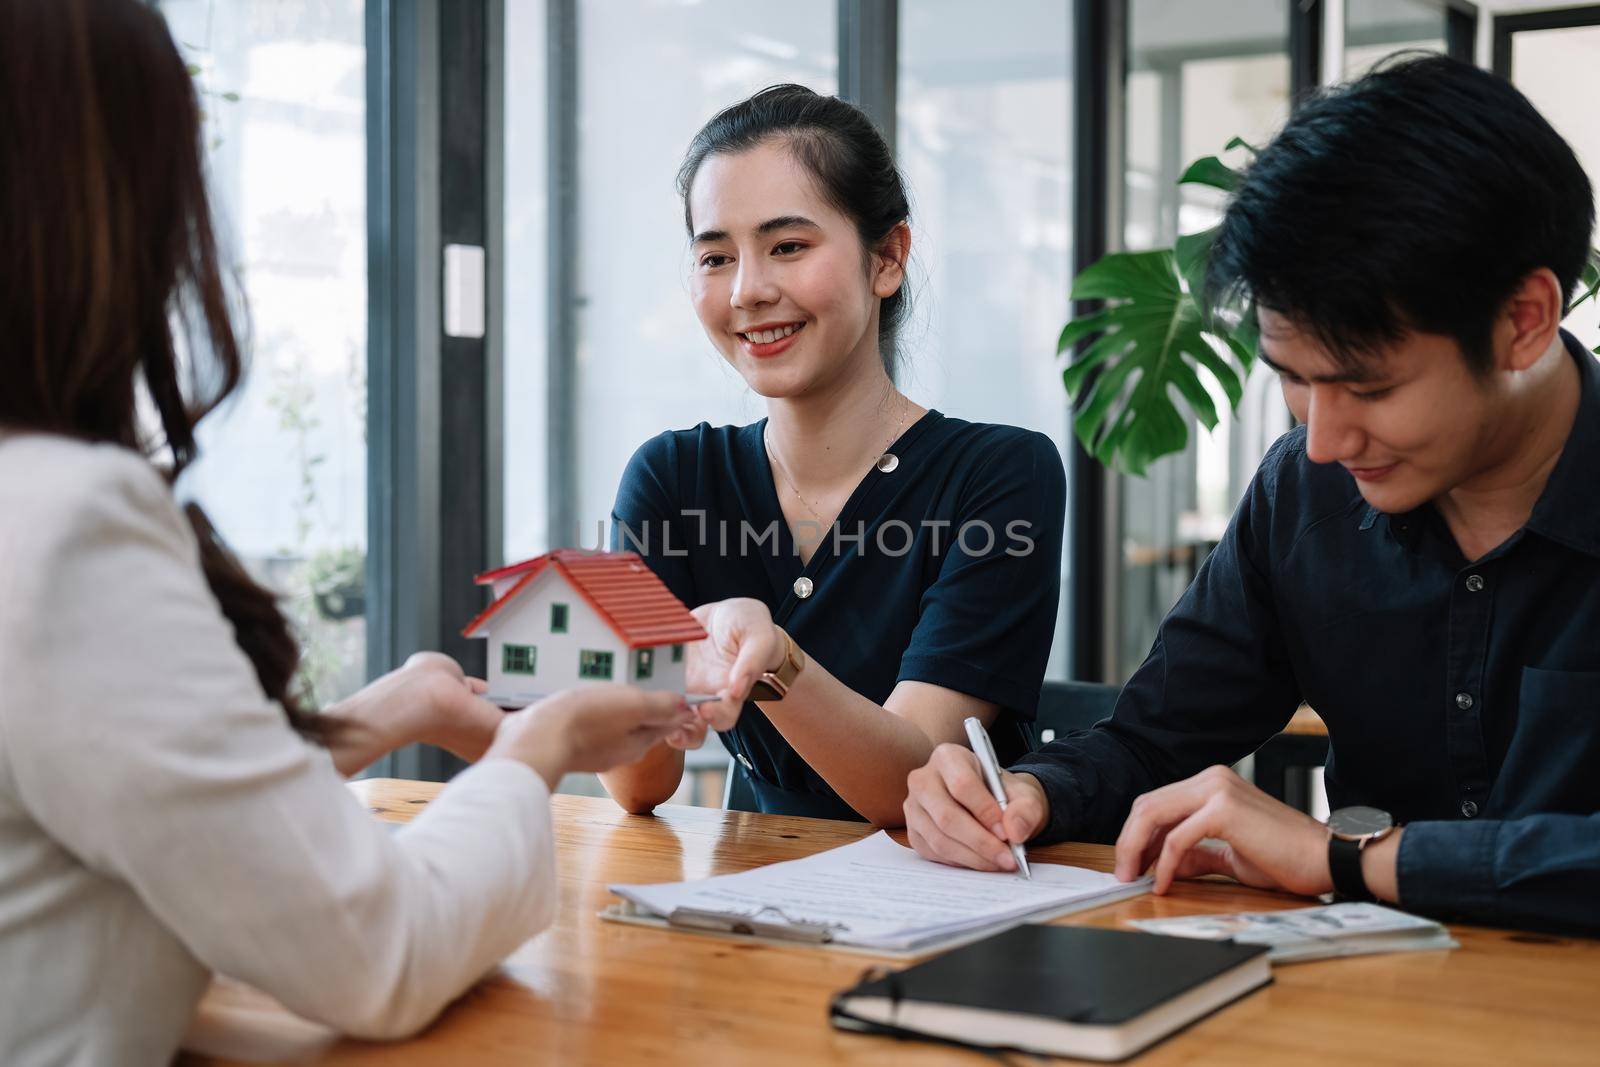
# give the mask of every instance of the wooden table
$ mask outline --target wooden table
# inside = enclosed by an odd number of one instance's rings
[[[554,926],[523,946],[415,1040],[394,1046],[332,1039],[241,986],[214,991],[207,1006],[250,1019],[257,1035],[326,1064],[440,1065],[711,1064],[982,1064],[993,1062],[973,1052],[834,1032],[825,1016],[829,994],[852,983],[870,959],[805,947],[771,947],[601,921],[596,913],[611,900],[606,884],[698,878],[799,857],[858,839],[870,831],[858,824],[681,807],[662,808],[655,817],[627,816],[607,799],[556,796],[553,803],[562,903]],[[1149,1050],[1139,1064],[1278,1064],[1313,1061],[1376,1064],[1595,1064],[1600,1056],[1600,941],[1457,926],[1458,950],[1313,962],[1276,968],[1275,982]],[[1113,927],[1133,918],[1304,906],[1306,900],[1215,881],[1182,883],[1169,897],[1142,896],[1069,917],[1061,922]],[[431,783],[371,779],[351,786],[382,820],[409,820],[441,788]],[[1030,851],[1039,859],[1110,870],[1109,846],[1063,845]],[[232,1062],[188,1056],[188,1065]]]

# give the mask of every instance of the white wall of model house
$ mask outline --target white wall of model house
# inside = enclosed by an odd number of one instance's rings
[[[549,567],[487,621],[489,694],[499,698],[549,695],[575,685],[605,683],[609,679],[580,677],[579,668],[583,651],[612,654],[612,681],[654,690],[684,692],[685,666],[682,658],[674,664],[671,644],[650,650],[629,650],[623,641],[554,567]],[[506,672],[505,645],[523,645],[534,649],[534,673]],[[552,632],[552,607],[558,603],[567,605],[567,632]],[[653,652],[651,678],[637,678],[640,651]],[[509,588],[513,581],[494,591],[498,595]]]

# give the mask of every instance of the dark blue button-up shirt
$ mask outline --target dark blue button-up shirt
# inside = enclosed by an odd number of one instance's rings
[[[1346,470],[1308,460],[1303,427],[1281,438],[1266,456],[1219,546],[1162,626],[1148,658],[1128,682],[1109,720],[1044,747],[1015,766],[1039,777],[1051,800],[1051,820],[1042,838],[1114,841],[1137,795],[1247,755],[1284,726],[1302,699],[1319,711],[1330,732],[1326,784],[1332,807],[1366,803],[1386,810],[1407,827],[1397,856],[1400,903],[1409,909],[1462,918],[1600,932],[1600,366],[1574,339],[1563,335],[1581,378],[1580,406],[1566,445],[1525,527],[1483,558],[1468,562],[1433,506],[1387,516],[1366,504]]]

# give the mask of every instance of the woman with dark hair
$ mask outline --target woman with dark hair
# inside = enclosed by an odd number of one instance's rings
[[[251,982],[302,1014],[362,1036],[409,1034],[549,919],[556,900],[548,794],[563,773],[628,761],[693,717],[679,698],[618,687],[559,696],[505,717],[450,658],[426,653],[320,716],[301,708],[293,688],[298,651],[272,596],[254,583],[195,507],[180,512],[170,485],[195,456],[195,424],[237,385],[243,371],[209,220],[195,92],[160,14],[135,0],[2,1],[0,8],[0,968],[0,1061],[9,1064],[167,1064],[212,970]],[[439,744],[477,762],[405,829],[391,837],[351,796],[341,777],[412,741]]]
[[[1056,620],[1065,489],[1060,455],[1047,436],[1011,427],[970,423],[917,406],[894,383],[895,334],[908,312],[905,272],[911,245],[908,197],[887,145],[867,117],[852,105],[794,84],[766,89],[718,114],[695,136],[678,177],[692,257],[690,289],[696,312],[712,344],[768,404],[768,417],[746,427],[699,427],[655,436],[637,451],[623,477],[613,514],[615,544],[641,552],[680,600],[694,604],[712,639],[690,651],[690,689],[727,677],[720,700],[700,706],[701,728],[680,732],[637,763],[602,776],[613,795],[630,811],[645,811],[674,792],[682,773],[683,753],[714,726],[737,759],[734,771],[762,811],[901,824],[907,774],[925,763],[937,743],[964,739],[963,719],[976,716],[988,726],[1002,757],[1021,755],[1035,709]]]

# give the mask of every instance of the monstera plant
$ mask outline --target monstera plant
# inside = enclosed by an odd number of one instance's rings
[[[1186,448],[1190,416],[1211,431],[1221,417],[1205,377],[1214,381],[1234,411],[1242,398],[1245,379],[1256,357],[1256,310],[1247,302],[1213,303],[1204,298],[1207,258],[1218,227],[1198,233],[1178,237],[1172,249],[1110,253],[1076,275],[1071,292],[1072,300],[1101,302],[1100,309],[1065,324],[1056,351],[1062,354],[1087,341],[1062,373],[1063,383],[1075,407],[1074,432],[1085,449],[1104,465],[1142,476],[1152,461]],[[1195,161],[1181,175],[1177,184],[1198,184],[1232,192],[1242,175],[1213,155]],[[1576,306],[1600,293],[1600,251],[1595,251],[1585,269]],[[1255,153],[1255,148],[1236,137],[1225,147]]]

